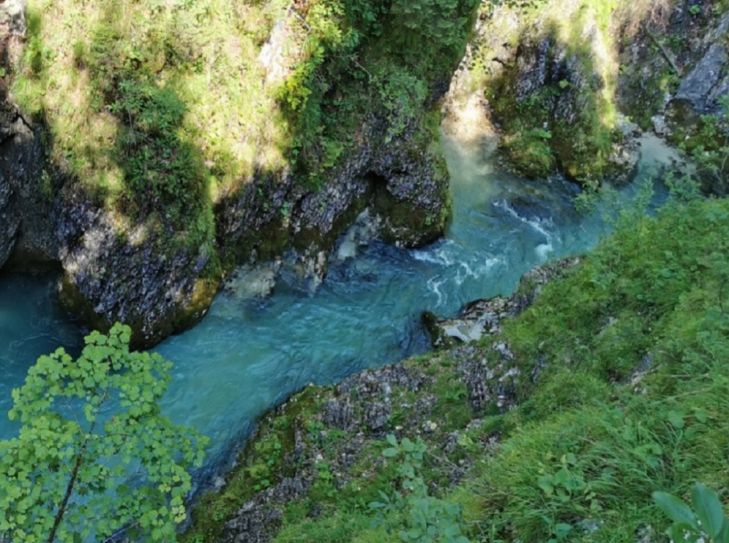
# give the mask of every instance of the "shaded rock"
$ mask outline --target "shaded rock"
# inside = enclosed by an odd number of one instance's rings
[[[475,412],[480,412],[490,407],[496,407],[501,413],[513,407],[516,403],[516,391],[519,383],[520,371],[515,364],[515,358],[508,345],[502,342],[498,342],[491,346],[491,350],[498,356],[492,357],[483,357],[478,351],[467,357],[459,366],[459,371],[466,386],[470,405]]]
[[[96,206],[81,193],[69,187],[63,195],[64,206],[58,219],[57,230],[60,241],[60,259],[64,272],[60,299],[70,309],[97,327],[104,328],[117,321],[129,324],[135,332],[134,341],[141,346],[154,344],[173,332],[193,323],[203,315],[217,290],[217,282],[200,279],[209,257],[204,248],[176,247],[168,241],[173,235],[152,230],[141,224],[128,233],[117,227],[108,212]]]
[[[222,541],[226,543],[264,543],[272,540],[272,535],[282,519],[282,510],[272,504],[279,503],[285,503],[293,500],[302,495],[307,490],[309,483],[300,477],[286,477],[273,487],[259,493],[242,507],[225,525],[224,537]]]
[[[326,424],[345,430],[349,430],[353,424],[353,418],[354,414],[352,405],[347,401],[341,401],[337,399],[333,399],[328,401],[324,409],[323,419]]]
[[[6,177],[3,174],[0,178],[0,267],[6,262],[15,244],[16,234],[19,224],[19,218],[15,215],[11,209],[11,198],[13,194],[12,188]]]
[[[28,0],[4,0],[0,5],[0,25],[6,28],[5,31],[11,36],[24,37],[26,33],[27,28],[25,16],[25,11]]]
[[[251,501],[238,511],[233,519],[228,522],[225,527],[226,534],[222,540],[227,543],[262,543],[271,541],[272,528],[280,523],[282,517],[282,513],[279,509],[273,508],[272,509],[261,507],[254,501]]]
[[[708,47],[703,55],[683,78],[677,91],[669,106],[673,116],[684,116],[690,114],[695,117],[704,114],[716,114],[722,111],[720,100],[729,94],[729,48],[727,40],[729,36],[729,13],[726,13],[711,32],[706,36],[705,41]]]
[[[390,401],[381,401],[377,402],[374,402],[367,406],[364,416],[364,422],[370,431],[379,431],[385,428],[389,420],[392,411],[392,407]]]
[[[7,260],[16,246],[21,246],[28,252],[53,253],[55,244],[52,234],[51,207],[49,199],[43,193],[41,185],[42,175],[42,152],[39,139],[29,123],[25,120],[17,108],[4,97],[4,92],[0,87],[0,268]]]
[[[718,113],[720,109],[719,99],[729,93],[729,53],[726,46],[721,43],[713,43],[705,55],[688,75],[683,79],[674,99],[675,101],[687,103],[696,113]]]

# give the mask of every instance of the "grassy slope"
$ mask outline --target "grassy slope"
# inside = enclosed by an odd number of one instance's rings
[[[421,2],[411,14],[411,2],[397,1],[385,4],[364,0],[313,0],[293,3],[277,0],[230,2],[219,0],[161,0],[65,2],[29,0],[28,43],[22,61],[13,74],[13,94],[23,109],[48,127],[53,163],[113,212],[121,233],[142,220],[151,227],[166,226],[180,243],[214,243],[214,203],[258,174],[277,174],[292,166],[300,185],[315,190],[358,142],[358,131],[370,116],[381,117],[388,138],[398,137],[407,128],[419,135],[413,139],[413,151],[421,154],[433,140],[432,94],[449,75],[463,53],[476,0]],[[426,39],[430,45],[424,52],[419,44]]]
[[[692,481],[705,481],[726,496],[729,485],[729,424],[726,417],[729,399],[729,200],[715,200],[670,206],[655,219],[643,218],[620,229],[568,276],[549,285],[532,308],[506,325],[502,336],[463,350],[444,351],[407,362],[404,367],[424,383],[417,391],[394,385],[391,392],[393,409],[385,431],[424,440],[429,448],[423,473],[433,495],[463,506],[462,528],[474,540],[497,541],[633,541],[645,534],[659,542],[666,522],[651,503],[650,492],[659,489],[685,495]],[[347,432],[328,426],[321,415],[327,402],[338,394],[332,389],[310,388],[267,419],[222,493],[206,496],[196,509],[194,529],[187,534],[187,541],[209,541],[227,517],[260,489],[305,468],[290,461],[296,429],[319,458],[313,461],[314,483],[304,495],[285,506],[278,541],[399,541],[398,530],[412,525],[409,507],[393,510],[379,527],[373,527],[374,514],[367,504],[401,485],[397,462],[383,457],[383,432]],[[494,404],[472,411],[460,368],[463,357],[480,360],[499,374],[498,356],[491,343],[507,343],[515,355],[511,368],[519,369],[510,387],[516,408],[502,413]],[[339,460],[344,450],[356,456],[352,465],[344,467]],[[424,416],[437,423],[435,430],[423,431]],[[353,399],[355,410],[367,408],[366,400]]]
[[[54,161],[80,181],[86,190],[118,212],[121,230],[125,221],[152,214],[154,219],[183,226],[181,236],[195,242],[212,239],[211,205],[217,194],[249,176],[255,168],[276,169],[283,165],[281,151],[287,138],[272,92],[264,87],[265,70],[257,58],[275,20],[282,16],[283,3],[276,0],[259,3],[233,3],[221,1],[119,2],[111,0],[78,3],[32,0],[29,4],[29,38],[24,60],[14,83],[13,92],[22,107],[48,124]]]

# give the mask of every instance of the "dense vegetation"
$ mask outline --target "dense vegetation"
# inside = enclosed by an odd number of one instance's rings
[[[169,2],[104,0],[60,3],[47,0],[30,0],[28,11],[28,44],[13,77],[12,90],[21,107],[47,127],[54,168],[78,180],[87,192],[113,210],[120,232],[140,220],[153,230],[163,228],[169,241],[199,246],[213,243],[215,231],[214,204],[258,176],[280,173],[292,164],[299,184],[310,189],[321,186],[324,173],[341,163],[365,122],[385,123],[388,141],[410,130],[415,144],[427,149],[439,124],[429,112],[463,52],[477,0],[438,0],[378,2],[333,0],[242,2],[176,0]]]
[[[123,532],[131,536],[140,535],[151,541],[170,541],[174,539],[176,526],[186,518],[185,498],[191,487],[190,469],[202,461],[206,439],[189,429],[176,426],[160,414],[158,402],[168,387],[171,364],[157,354],[129,352],[131,329],[116,324],[106,336],[96,332],[87,337],[81,354],[76,360],[60,348],[49,356],[42,356],[30,370],[23,386],[13,391],[14,406],[9,413],[10,418],[22,424],[17,437],[0,442],[0,541],[18,543],[101,541]]]
[[[280,412],[268,418],[223,492],[206,497],[197,508],[189,541],[207,541],[245,501],[280,478],[307,468],[290,464],[295,432],[321,456],[312,468],[315,480],[302,497],[286,503],[277,541],[461,541],[463,537],[491,541],[633,541],[645,537],[659,541],[670,522],[650,497],[655,490],[686,497],[694,481],[702,481],[719,491],[724,502],[729,484],[726,413],[729,408],[729,371],[725,363],[729,352],[729,250],[729,203],[725,200],[696,200],[668,205],[656,218],[634,216],[565,278],[548,285],[535,304],[521,316],[505,324],[503,333],[472,348],[442,352],[407,362],[406,368],[427,383],[414,391],[393,384],[393,409],[385,430],[404,437],[383,439],[380,432],[368,432],[363,444],[356,435],[331,426],[321,414],[336,395],[334,389],[309,389]],[[502,392],[474,409],[463,376],[463,357],[479,361]],[[351,439],[358,443],[354,459],[345,467],[340,463]],[[435,402],[425,423],[417,407],[429,398]],[[353,399],[355,412],[368,409]]]

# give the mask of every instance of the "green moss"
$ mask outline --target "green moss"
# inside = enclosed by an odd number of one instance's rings
[[[669,113],[669,121],[673,129],[670,136],[671,142],[678,146],[692,159],[695,170],[693,176],[707,193],[723,196],[729,194],[729,183],[727,179],[729,172],[729,116],[729,100],[725,100],[723,106],[724,114],[697,116],[689,107],[683,104],[676,104]]]
[[[260,422],[257,432],[240,454],[238,466],[227,476],[225,487],[219,492],[211,492],[204,495],[195,506],[192,512],[192,525],[181,537],[181,541],[186,542],[214,541],[220,538],[226,520],[257,492],[269,487],[282,477],[294,472],[295,466],[284,462],[293,452],[296,438],[295,431],[309,419],[318,407],[320,391],[311,387],[292,398],[279,412],[271,413]]]

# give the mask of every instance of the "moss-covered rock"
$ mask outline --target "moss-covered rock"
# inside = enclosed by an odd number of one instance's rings
[[[38,134],[52,186],[41,213],[31,198],[23,201],[29,209],[10,214],[1,257],[9,252],[19,214],[47,217],[44,230],[55,243],[49,254],[64,267],[63,298],[97,325],[121,320],[133,326],[140,342],[157,341],[200,315],[222,277],[239,263],[276,256],[292,246],[305,259],[319,260],[365,207],[380,217],[383,238],[406,245],[425,244],[443,233],[449,213],[447,174],[437,145],[437,104],[464,49],[476,4],[475,0],[429,4],[411,13],[411,2],[301,2],[290,6],[277,0],[233,4],[219,0],[133,3],[100,0],[81,4],[28,0],[27,19],[18,11],[25,43],[5,68],[12,95]],[[3,190],[0,212],[7,214],[10,190]],[[325,264],[304,267],[322,275]],[[426,51],[419,46],[420,38],[430,40]],[[418,26],[411,22],[427,13]]]
[[[700,104],[709,101],[715,109],[718,96],[724,94],[724,55],[727,20],[721,8],[709,4],[692,6],[679,2],[555,0],[532,3],[510,3],[482,6],[478,28],[456,79],[460,99],[475,91],[482,92],[489,98],[491,114],[502,130],[501,148],[509,163],[523,175],[542,178],[557,171],[592,187],[604,181],[619,182],[631,178],[639,154],[632,122],[645,131],[665,124],[661,116],[669,102],[678,105],[693,96],[701,108],[689,107],[697,118],[708,110]],[[666,136],[667,129],[661,128],[659,135]]]

